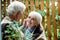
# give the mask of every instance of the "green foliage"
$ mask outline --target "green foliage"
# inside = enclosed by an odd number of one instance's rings
[[[5,38],[8,37],[8,39],[14,40],[12,39],[22,40],[21,33],[20,28],[19,30],[20,26],[19,28],[18,23],[14,24],[15,23],[11,23],[6,27],[8,27],[6,31],[5,29],[5,33],[8,33],[10,35],[6,35]],[[21,24],[20,23],[20,25],[21,25]]]
[[[38,10],[38,11],[42,16],[46,16],[46,13],[44,11]]]
[[[60,20],[60,16],[56,15],[56,20]]]
[[[60,37],[60,33],[59,29],[57,29],[57,33],[58,37]]]
[[[18,25],[21,26],[22,26],[23,23],[21,19]],[[26,18],[25,16],[24,18]]]

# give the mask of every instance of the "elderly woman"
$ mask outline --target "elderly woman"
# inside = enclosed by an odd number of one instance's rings
[[[25,38],[26,38],[26,40],[46,40],[45,32],[44,32],[43,26],[42,26],[42,16],[38,12],[33,11],[29,13],[29,15],[28,16],[27,19],[25,19],[25,21],[23,23],[22,27],[20,29],[25,31],[24,34],[25,34]],[[23,29],[23,28],[25,28]],[[25,29],[25,30],[24,29]]]
[[[14,22],[18,23],[19,21],[23,16],[23,12],[24,12],[26,8],[24,4],[23,3],[18,1],[15,1],[13,2],[9,5],[7,9],[7,13],[8,15],[3,19],[1,23],[2,27],[2,35],[3,33],[2,37],[4,38],[1,39],[6,40],[8,39],[4,37],[9,34],[6,33],[5,35],[5,29],[6,31],[9,26],[6,25],[10,25],[9,24]]]

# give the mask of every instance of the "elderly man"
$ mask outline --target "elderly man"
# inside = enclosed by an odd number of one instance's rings
[[[24,30],[25,38],[26,38],[26,40],[48,40],[46,38],[44,30],[42,25],[42,16],[37,12],[35,11],[30,12],[28,16],[27,19],[24,20],[22,27],[20,27],[21,30]],[[24,30],[25,29],[25,30]]]
[[[9,34],[5,33],[5,29],[6,31],[9,26],[6,25],[10,25],[9,24],[14,22],[17,23],[18,23],[21,18],[22,18],[23,14],[24,10],[25,12],[26,7],[23,3],[18,1],[15,1],[13,2],[8,6],[7,11],[8,16],[7,16],[3,19],[1,23],[2,27],[2,36],[3,40],[7,40],[8,39],[4,37]]]

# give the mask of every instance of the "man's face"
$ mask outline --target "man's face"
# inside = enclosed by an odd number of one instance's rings
[[[19,21],[23,16],[23,15],[19,10],[16,15],[12,14],[9,15],[9,17],[13,20]]]
[[[22,20],[23,15],[20,11],[19,12],[18,11],[16,15],[16,19],[18,22],[21,18]]]
[[[32,18],[31,16],[28,16],[27,21],[27,26],[31,27],[32,29],[37,23],[37,22],[36,18]]]

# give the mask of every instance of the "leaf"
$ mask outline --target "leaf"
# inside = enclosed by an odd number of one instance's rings
[[[58,31],[58,36],[60,36],[60,31]]]
[[[43,11],[39,10],[37,11],[43,16],[45,16],[47,14]]]
[[[59,16],[57,14],[56,16],[56,20],[59,20]]]
[[[5,33],[11,33],[11,31],[6,30]]]
[[[59,15],[59,19],[60,21],[60,17]]]
[[[56,20],[60,20],[60,16],[56,15]]]
[[[23,23],[22,20],[20,20],[19,25],[20,26],[22,26]]]

